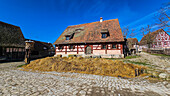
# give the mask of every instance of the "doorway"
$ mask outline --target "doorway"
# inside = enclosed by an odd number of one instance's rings
[[[90,46],[87,46],[86,49],[86,54],[91,54],[92,51]]]

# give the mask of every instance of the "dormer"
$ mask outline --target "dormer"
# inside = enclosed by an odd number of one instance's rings
[[[70,40],[70,35],[66,34],[68,35],[65,35],[65,37],[66,39],[64,40]]]
[[[66,38],[65,40],[68,40],[72,39],[74,34],[74,32],[70,33],[69,33],[65,35],[65,39]]]
[[[101,29],[101,31],[102,37],[100,38],[107,38],[109,36],[109,32],[108,29]]]

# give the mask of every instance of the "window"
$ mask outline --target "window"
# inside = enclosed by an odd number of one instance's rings
[[[74,45],[70,45],[69,48],[70,49],[75,49],[75,46]]]
[[[164,45],[167,45],[166,41],[165,43],[164,41]]]
[[[107,34],[102,34],[102,38],[106,38],[107,36]]]
[[[46,48],[48,47],[43,47],[44,50],[48,49]]]
[[[102,45],[102,49],[106,49],[106,45]]]
[[[64,48],[64,46],[59,46],[58,49],[60,50]]]
[[[69,40],[71,38],[68,36],[66,36],[66,40]]]
[[[116,49],[116,44],[112,44],[112,49]]]
[[[160,41],[159,44],[160,45],[162,45]]]

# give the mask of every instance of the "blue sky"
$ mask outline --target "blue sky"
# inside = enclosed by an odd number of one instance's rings
[[[54,43],[56,39],[60,36],[67,26],[92,22],[99,21],[100,16],[101,17],[105,20],[118,18],[119,20],[120,26],[123,27],[129,25],[130,28],[138,28],[142,26],[147,26],[145,25],[149,24],[154,21],[155,18],[153,18],[155,13],[162,7],[164,3],[169,2],[170,2],[170,0],[0,0],[0,21],[1,21],[15,25],[20,26],[25,38],[41,41]],[[135,36],[140,40],[142,36],[139,34]]]

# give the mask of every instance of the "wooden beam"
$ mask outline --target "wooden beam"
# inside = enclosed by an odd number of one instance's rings
[[[79,48],[77,44],[77,55],[79,52]]]

